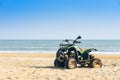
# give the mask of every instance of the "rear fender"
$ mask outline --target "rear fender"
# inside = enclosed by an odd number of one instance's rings
[[[82,52],[81,56],[84,58],[82,59],[89,59],[89,53],[92,51],[98,51],[94,48],[88,48],[90,49],[86,49]]]
[[[97,51],[97,49],[93,48],[88,48],[90,49],[86,49],[81,53],[88,53],[92,51]]]

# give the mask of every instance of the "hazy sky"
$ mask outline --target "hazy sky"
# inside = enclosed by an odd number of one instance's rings
[[[74,38],[79,35],[81,35],[83,39],[120,39],[120,0],[0,0],[0,39],[59,39],[70,38]]]

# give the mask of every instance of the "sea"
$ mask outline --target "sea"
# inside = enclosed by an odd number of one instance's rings
[[[0,40],[0,52],[5,52],[9,53],[14,52],[25,53],[29,52],[30,53],[56,53],[59,48],[59,44],[63,42],[63,40]],[[80,44],[76,44],[81,48],[95,48],[99,51],[96,52],[106,53],[109,54],[109,52],[115,53],[116,54],[120,54],[120,40],[81,40],[81,43]]]

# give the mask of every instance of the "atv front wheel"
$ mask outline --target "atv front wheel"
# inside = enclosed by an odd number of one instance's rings
[[[55,67],[64,67],[65,66],[64,62],[62,62],[57,59],[55,59],[54,64]]]
[[[77,64],[76,60],[73,58],[69,58],[66,62],[66,68],[71,69],[72,69],[76,68]]]
[[[91,68],[101,68],[102,66],[102,61],[99,59],[96,58],[92,60],[91,64]]]

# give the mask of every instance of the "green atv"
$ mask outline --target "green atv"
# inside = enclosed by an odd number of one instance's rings
[[[87,49],[83,49],[79,48],[76,44],[78,43],[82,43],[81,42],[77,40],[81,39],[81,36],[79,36],[74,40],[69,40],[67,39],[63,41],[66,43],[62,43],[61,42],[60,47],[57,52],[56,54],[56,58],[54,62],[54,66],[57,67],[64,67],[70,69],[76,68],[79,64],[80,67],[87,67],[94,68],[98,67],[96,68],[100,67],[98,68],[102,67],[102,61],[100,59],[96,58],[91,54],[88,54],[92,51],[97,51],[96,49],[92,48]],[[72,41],[72,43],[69,42]]]

